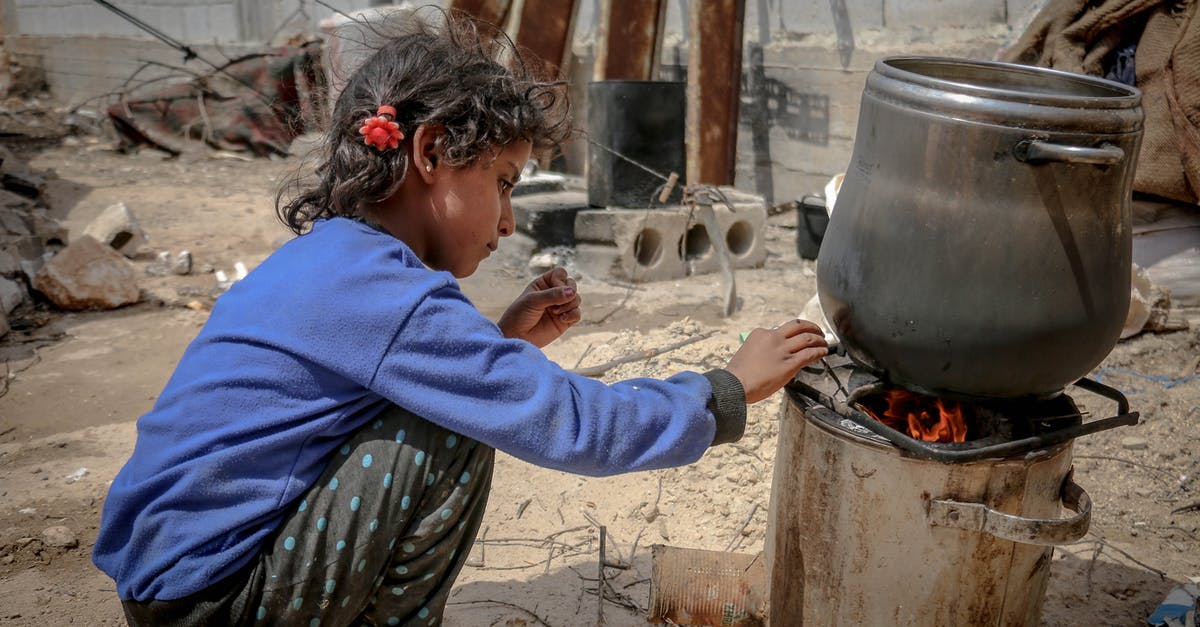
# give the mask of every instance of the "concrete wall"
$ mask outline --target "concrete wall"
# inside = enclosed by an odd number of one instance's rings
[[[736,186],[781,202],[821,189],[830,176],[844,170],[852,149],[862,87],[876,59],[898,53],[987,58],[1018,36],[1045,0],[746,0],[744,73]],[[181,66],[183,56],[90,0],[0,0],[8,20],[8,48],[23,62],[41,63],[53,94],[72,104],[120,86],[146,59]],[[309,0],[117,0],[117,5],[215,61],[297,33],[316,33],[316,24],[333,13]],[[679,77],[687,55],[686,4],[703,0],[673,0],[669,4],[663,53],[663,78]],[[573,80],[587,81],[599,0],[580,0],[574,49],[580,60],[572,69]],[[330,4],[349,12],[382,2],[375,0],[329,0]],[[169,70],[144,68],[141,79]],[[202,72],[206,67],[194,61],[187,66]]]
[[[163,76],[185,81],[190,73],[205,73],[212,68],[199,59],[184,63],[184,55],[118,15],[91,0],[0,0],[7,23],[6,48],[20,64],[40,66],[52,95],[71,106],[121,88],[136,71],[138,82]],[[193,48],[202,58],[219,65],[233,56],[261,48],[266,43],[278,43],[294,33],[315,33],[318,21],[332,12],[308,0],[116,0],[112,3],[172,39]],[[368,6],[372,0],[326,0],[340,10],[351,11]]]

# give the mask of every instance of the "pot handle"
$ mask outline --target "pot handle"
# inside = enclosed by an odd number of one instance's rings
[[[1104,143],[1096,148],[1056,144],[1036,139],[1025,139],[1016,144],[1013,149],[1013,154],[1017,160],[1028,163],[1059,162],[1104,165],[1114,165],[1124,160],[1125,154],[1124,149],[1109,143]]]
[[[1060,495],[1063,505],[1077,513],[1072,517],[1060,519],[1027,518],[995,511],[980,503],[967,503],[950,500],[934,499],[930,501],[927,516],[930,525],[984,532],[999,538],[1033,545],[1052,546],[1071,544],[1084,536],[1089,528],[1091,511],[1091,500],[1087,493],[1073,481],[1073,467],[1064,479]]]

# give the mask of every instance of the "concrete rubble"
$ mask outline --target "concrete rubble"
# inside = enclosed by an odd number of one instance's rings
[[[9,149],[0,145],[0,338],[9,331],[8,315],[22,305],[33,302],[29,289],[35,275],[50,258],[67,243],[67,231],[48,213],[43,194],[46,181],[54,177],[54,173],[33,171]]]
[[[78,539],[74,532],[68,527],[61,525],[57,525],[45,529],[42,533],[42,542],[48,546],[60,548],[73,548],[79,545]]]
[[[66,310],[111,309],[139,302],[140,296],[134,266],[111,247],[102,244],[90,236],[85,235],[77,239],[55,256],[36,274],[33,286],[58,307]]]
[[[83,235],[90,236],[100,242],[108,245],[129,258],[134,258],[146,243],[148,239],[136,218],[124,202],[119,202],[108,207],[93,220],[83,231]]]

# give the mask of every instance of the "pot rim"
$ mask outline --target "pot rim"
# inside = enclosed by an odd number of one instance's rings
[[[894,79],[927,87],[966,95],[1011,101],[1075,108],[1130,109],[1140,106],[1141,92],[1137,88],[1107,79],[1055,69],[1005,62],[949,57],[912,55],[896,55],[876,60],[875,70],[878,74]],[[903,67],[912,64],[923,64],[929,68],[954,66],[976,68],[996,76],[1019,75],[1053,79],[1063,85],[1074,85],[1087,88],[1092,94],[1071,94],[982,85],[920,72],[920,69]]]

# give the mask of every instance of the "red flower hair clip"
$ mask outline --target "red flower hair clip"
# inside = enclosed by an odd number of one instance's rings
[[[365,120],[359,130],[360,134],[364,136],[364,144],[371,145],[381,151],[397,148],[404,137],[404,133],[399,129],[399,125],[393,121],[396,114],[395,108],[387,105],[383,105],[378,108],[376,115]]]

